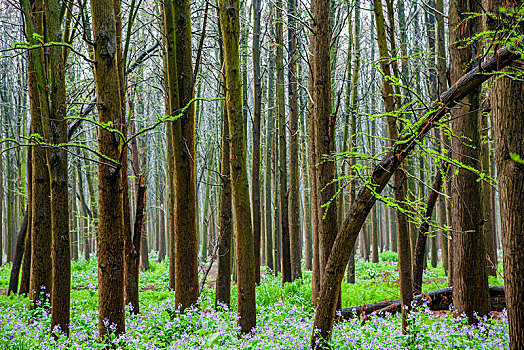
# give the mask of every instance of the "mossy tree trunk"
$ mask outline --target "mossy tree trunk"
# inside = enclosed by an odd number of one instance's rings
[[[455,311],[460,314],[465,313],[470,322],[476,322],[478,318],[488,314],[490,310],[487,275],[486,270],[485,242],[481,224],[477,214],[482,212],[481,199],[481,187],[476,174],[464,167],[476,167],[480,154],[480,143],[478,123],[478,116],[480,105],[480,87],[471,92],[464,100],[460,107],[452,110],[452,127],[454,135],[452,140],[453,158],[466,166],[459,166],[453,180],[453,188],[458,192],[452,197],[453,229],[453,303]],[[481,11],[478,4],[467,0],[458,0],[451,3],[449,11],[450,53],[450,81],[457,81],[465,71],[470,71],[475,68],[476,62],[475,43],[466,43],[464,40],[472,37],[481,31],[480,18],[471,18],[469,13]]]
[[[260,44],[261,0],[253,0],[254,21],[253,36],[253,49],[254,99],[254,112],[252,133],[253,138],[252,151],[251,196],[252,200],[253,216],[252,222],[253,226],[255,261],[255,272],[256,284],[260,283],[261,237],[261,220],[260,177],[260,164],[261,160],[260,153],[260,139],[261,109],[262,95],[260,69]]]
[[[254,249],[248,182],[246,164],[246,139],[244,131],[245,126],[242,115],[242,87],[240,74],[239,53],[240,18],[240,0],[219,0],[219,15],[224,47],[224,58],[226,101],[226,109],[228,118],[230,151],[230,162],[232,197],[232,205],[234,213],[234,229],[236,241],[236,260],[238,295],[238,303],[237,307],[239,318],[237,322],[242,333],[249,333],[256,324],[255,276]]]
[[[113,162],[119,160],[122,152],[122,141],[116,132],[107,129],[103,127],[98,127],[98,150],[101,155],[98,167],[98,211],[99,215],[98,232],[99,330],[99,340],[104,341],[109,333],[113,333],[112,328],[117,335],[125,332],[124,295],[124,242],[123,219],[123,202],[121,176],[121,165]],[[117,36],[122,35],[117,32],[116,20],[112,1],[96,0],[91,0],[93,34],[95,43],[94,57],[96,62],[95,69],[95,77],[97,96],[97,108],[100,123],[112,123],[116,128],[120,128],[123,122],[119,73],[117,54]]]
[[[289,182],[289,205],[288,209],[289,227],[291,280],[294,280],[302,277],[301,265],[302,253],[301,225],[300,214],[299,158],[299,133],[298,124],[299,116],[298,93],[298,78],[297,63],[298,59],[297,42],[297,4],[296,0],[288,0],[288,90],[289,112]]]

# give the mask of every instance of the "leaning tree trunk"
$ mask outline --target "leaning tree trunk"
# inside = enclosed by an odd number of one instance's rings
[[[239,56],[239,38],[240,26],[239,19],[240,0],[229,1],[225,0],[219,0],[219,15],[224,47],[224,58],[226,101],[226,107],[229,126],[230,162],[232,197],[236,253],[236,259],[238,294],[238,325],[242,333],[249,333],[256,324],[255,275],[253,235],[251,224],[251,215],[248,182],[246,164],[246,155],[247,151],[242,112],[242,104]]]
[[[454,281],[453,305],[456,312],[466,314],[470,322],[476,322],[475,312],[480,318],[489,312],[488,281],[486,271],[485,243],[481,223],[478,216],[482,211],[481,200],[481,190],[477,175],[465,167],[475,168],[478,162],[480,142],[478,124],[478,116],[480,105],[480,86],[471,91],[461,106],[451,111],[454,136],[452,140],[453,155],[454,161],[461,162],[453,179],[453,186],[457,193],[452,198],[453,210],[453,267]],[[475,51],[476,43],[467,43],[463,40],[469,38],[480,32],[480,18],[471,18],[469,12],[478,12],[480,8],[475,3],[468,0],[458,0],[450,3],[449,16],[450,48],[450,77],[452,81],[459,79],[463,72],[474,70],[474,62],[477,58]],[[468,118],[463,117],[468,114]]]
[[[521,56],[514,53],[512,45],[499,50],[492,56],[483,62],[481,67],[477,67],[463,76],[449,89],[439,96],[439,100],[433,102],[428,110],[419,119],[414,129],[404,130],[396,144],[383,158],[373,170],[365,183],[372,184],[361,188],[350,209],[337,235],[331,252],[323,279],[315,316],[314,329],[311,344],[313,348],[321,349],[330,337],[336,310],[341,283],[352,250],[359,232],[376,200],[375,193],[381,193],[397,169],[419,142],[452,107],[489,78],[490,74],[504,68]]]

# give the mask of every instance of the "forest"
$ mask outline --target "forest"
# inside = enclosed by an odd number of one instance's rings
[[[0,349],[524,349],[524,2],[517,0],[0,0]]]

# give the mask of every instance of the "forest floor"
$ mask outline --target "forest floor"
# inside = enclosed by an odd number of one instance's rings
[[[264,273],[261,284],[257,288],[257,327],[250,335],[238,337],[236,323],[236,284],[232,285],[231,308],[225,307],[220,310],[214,310],[214,281],[216,277],[216,268],[211,268],[198,306],[180,316],[173,307],[173,292],[168,290],[168,262],[157,263],[155,254],[151,254],[150,271],[140,272],[140,316],[126,314],[126,334],[113,340],[119,349],[307,349],[313,325],[314,310],[310,302],[311,273],[305,270],[303,278],[283,286],[280,279],[269,273]],[[410,315],[408,334],[402,335],[399,315],[389,315],[382,317],[357,318],[337,323],[334,327],[331,343],[335,349],[508,349],[508,338],[505,311],[483,319],[478,326],[468,326],[465,320],[451,317],[449,312],[432,312],[422,306]],[[72,263],[71,319],[71,335],[69,339],[60,338],[56,341],[49,338],[50,316],[45,309],[27,310],[28,301],[26,297],[0,295],[0,349],[102,349],[104,345],[97,343],[98,331],[97,267],[95,258],[89,261],[81,260]],[[398,275],[396,268],[396,253],[383,252],[380,263],[374,264],[357,259],[355,284],[342,283],[342,306],[346,307],[399,298]],[[447,286],[447,280],[440,264],[435,268],[429,267],[424,274],[423,292]],[[6,290],[9,281],[10,263],[0,267],[0,290]],[[490,284],[502,284],[501,270],[498,278],[490,277]]]

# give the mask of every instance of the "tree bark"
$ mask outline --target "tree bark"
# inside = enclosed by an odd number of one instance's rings
[[[314,0],[311,4],[314,21],[313,27],[314,37],[310,42],[312,55],[315,61],[312,66],[313,89],[309,91],[314,100],[313,108],[314,122],[309,130],[315,129],[314,133],[315,141],[314,145],[315,151],[315,158],[312,166],[317,167],[316,176],[317,205],[318,225],[317,229],[320,279],[324,278],[326,264],[337,232],[337,207],[335,197],[335,184],[331,183],[335,176],[335,166],[333,161],[322,160],[324,156],[331,155],[335,150],[335,139],[334,131],[337,117],[332,113],[331,104],[331,80],[330,51],[331,35],[330,12],[330,0]]]
[[[497,168],[503,255],[504,281],[506,294],[507,314],[509,329],[510,350],[524,349],[524,278],[524,257],[522,246],[524,239],[524,164],[514,159],[515,155],[524,158],[524,121],[522,117],[524,89],[523,83],[515,79],[504,76],[496,81],[490,95],[495,154]],[[512,30],[520,30],[521,24],[515,21],[513,16],[504,17],[499,11],[500,6],[505,6],[518,8],[522,1],[503,2],[499,0],[491,0],[487,5],[487,10],[497,15],[489,24],[494,28],[508,28]],[[512,69],[504,70],[508,72],[522,69],[522,63],[518,61]]]
[[[297,4],[296,0],[288,0],[288,90],[289,112],[289,206],[288,208],[289,226],[291,277],[292,281],[302,277],[301,265],[302,255],[302,242],[300,212],[299,160],[299,134],[298,123],[299,117],[298,94],[298,76],[297,26]]]
[[[46,150],[36,145],[32,147],[32,176],[31,181],[33,194],[31,207],[31,256],[30,281],[29,285],[30,309],[38,307],[37,303],[43,303],[49,299],[52,288],[52,276],[48,271],[52,271],[51,250],[52,233],[51,228],[51,221],[50,185],[49,172],[46,165]],[[30,99],[31,122],[30,129],[31,134],[43,135],[41,117],[42,112],[40,104],[39,85],[44,85],[43,81],[37,81],[44,76],[40,66],[40,74],[37,73],[37,65],[41,55],[41,50],[32,50],[28,55],[28,87]],[[28,36],[32,38],[32,33],[43,33],[43,2],[38,0],[33,5],[31,16],[26,22],[26,29]],[[25,2],[26,7],[26,19],[29,14],[29,5]]]
[[[447,174],[448,165],[446,162],[443,166],[442,172],[437,169],[435,175],[431,188],[432,189],[428,197],[426,205],[426,210],[424,216],[424,221],[419,228],[417,238],[415,250],[415,258],[413,264],[413,293],[416,295],[420,294],[422,290],[424,262],[424,252],[426,244],[427,236],[429,230],[431,218],[440,193],[443,181],[443,173]]]
[[[341,319],[348,319],[364,316],[373,315],[385,316],[388,313],[395,313],[400,311],[400,299],[392,300],[341,309]],[[424,304],[432,311],[439,311],[448,310],[452,302],[453,287],[447,287],[416,295],[412,300],[419,305]],[[491,310],[501,312],[506,306],[505,299],[505,290],[504,286],[494,285],[490,285],[489,289]]]
[[[254,108],[252,150],[253,150],[252,159],[251,188],[251,195],[253,212],[252,214],[255,260],[255,280],[258,285],[260,282],[261,234],[261,201],[260,196],[261,192],[260,187],[260,164],[261,160],[260,153],[260,141],[261,107],[262,93],[260,71],[260,33],[261,11],[261,0],[253,0],[254,21],[253,38],[253,57],[254,91]]]
[[[278,185],[275,182],[272,187],[272,172],[277,170],[272,167],[272,156],[276,150],[272,148],[272,128],[274,116],[273,110],[275,97],[274,93],[275,83],[275,64],[274,51],[271,47],[268,51],[269,59],[268,81],[267,92],[267,104],[268,110],[266,116],[266,155],[265,188],[266,232],[266,265],[273,271],[275,271],[273,240],[274,227],[277,227],[278,221],[273,217],[272,200],[272,189]],[[273,226],[273,218],[276,224]],[[273,14],[271,12],[271,18],[273,18]],[[273,32],[271,37],[274,37]]]
[[[511,154],[515,154],[523,158],[524,150],[522,140],[524,140],[524,123],[521,113],[524,107],[522,100],[524,93],[522,82],[505,77],[496,81],[491,97],[493,124],[499,186],[499,195],[502,230],[504,277],[509,329],[510,349],[524,349],[524,281],[522,277],[524,273],[524,257],[522,253],[522,244],[524,237],[524,165],[512,159]]]
[[[481,200],[481,190],[477,175],[464,167],[458,166],[458,171],[453,178],[453,186],[457,192],[452,198],[453,210],[453,263],[454,275],[453,286],[455,290],[453,294],[453,303],[455,311],[460,314],[465,313],[470,322],[475,322],[489,312],[488,282],[486,272],[485,242],[480,221],[478,215],[482,213]],[[450,76],[452,81],[459,79],[462,74],[475,68],[475,44],[465,44],[464,39],[472,37],[481,31],[479,18],[471,18],[469,13],[481,10],[475,3],[465,0],[458,0],[450,4],[449,15],[450,47]],[[478,111],[480,107],[480,86],[472,90],[466,98],[465,102],[460,108],[456,108],[451,111],[454,136],[452,140],[453,159],[468,167],[477,167],[480,154],[479,149],[480,144],[478,124]],[[472,114],[467,118],[462,116]]]
[[[221,158],[221,175],[220,179],[221,183],[220,202],[220,238],[218,244],[218,267],[215,298],[215,309],[221,304],[230,305],[231,283],[231,254],[232,246],[231,242],[232,238],[232,208],[230,166],[229,129],[227,111],[227,105],[223,101],[222,108],[222,134],[221,147],[222,151]],[[221,61],[223,61],[223,49],[221,46]],[[221,90],[225,94],[224,85]]]
[[[99,327],[99,341],[104,341],[109,333],[113,333],[109,326],[117,327],[113,331],[117,335],[125,332],[124,295],[124,254],[123,203],[120,165],[109,163],[105,158],[99,157],[100,162],[98,166],[98,210],[99,214],[98,235]],[[100,123],[111,123],[118,128],[123,122],[117,54],[117,36],[122,35],[117,32],[113,3],[102,0],[91,0],[93,35],[96,44],[94,54],[96,62],[95,69],[95,78],[97,94],[97,107]],[[103,127],[98,127],[98,150],[100,154],[112,160],[119,161],[122,150],[122,141],[115,132],[110,131]]]
[[[27,207],[24,217],[23,221],[18,234],[15,248],[15,252],[13,260],[8,288],[7,295],[8,296],[12,293],[16,293],[18,289],[19,274],[24,254],[25,245],[25,241],[28,229],[29,211]]]
[[[251,215],[246,163],[246,142],[242,112],[241,80],[239,58],[239,37],[240,31],[239,14],[240,4],[239,0],[228,1],[219,0],[219,15],[224,45],[224,62],[226,89],[226,105],[229,127],[231,185],[232,191],[232,205],[234,213],[234,229],[236,241],[236,262],[238,286],[238,325],[242,333],[249,333],[256,324],[255,275],[253,234],[251,224]]]
[[[194,88],[192,58],[192,45],[190,7],[190,0],[173,0],[174,22],[176,29],[176,73],[180,108],[184,108],[182,116],[174,124],[180,124],[179,129],[175,127],[173,144],[175,160],[176,197],[175,212],[175,237],[174,241],[175,251],[175,269],[177,276],[175,280],[175,304],[180,305],[181,311],[197,303],[199,294],[198,281],[198,235],[196,227],[196,198],[195,147],[195,119]]]
[[[292,282],[290,247],[288,196],[289,194],[287,183],[287,144],[286,140],[287,128],[285,118],[284,65],[283,16],[282,12],[283,4],[282,0],[277,0],[276,9],[276,69],[277,73],[276,86],[277,114],[279,146],[278,151],[279,165],[278,169],[279,175],[279,184],[281,227],[281,254],[282,282]]]

